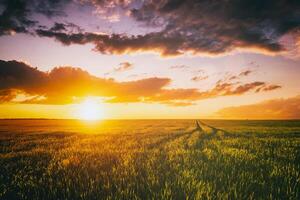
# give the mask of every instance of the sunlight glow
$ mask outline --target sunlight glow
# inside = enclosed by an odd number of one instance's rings
[[[88,98],[78,105],[78,110],[77,115],[76,117],[83,120],[99,120],[104,118],[104,112],[101,103],[95,99],[91,98]]]

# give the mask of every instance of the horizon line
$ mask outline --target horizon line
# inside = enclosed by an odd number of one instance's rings
[[[271,121],[269,120],[276,121],[283,121],[281,120],[290,121],[295,121],[300,120],[300,118],[264,118],[266,119],[260,118],[248,118],[250,119],[242,118],[231,118],[233,119],[227,118],[108,118],[92,120],[88,120],[75,118],[34,118],[36,117],[30,118],[21,118],[15,117],[17,118],[0,118],[0,120],[63,120],[90,121],[101,121],[120,120],[220,120],[235,121],[239,120],[244,121]]]

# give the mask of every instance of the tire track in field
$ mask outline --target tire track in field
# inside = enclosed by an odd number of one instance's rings
[[[222,130],[205,124],[196,120],[195,126],[191,125],[188,128],[182,129],[182,132],[176,132],[172,134],[167,136],[156,142],[149,145],[145,153],[147,153],[142,157],[149,156],[147,160],[151,160],[152,166],[156,166],[155,167],[154,173],[163,171],[166,175],[166,179],[162,179],[162,177],[160,173],[157,174],[157,178],[164,182],[168,180],[171,182],[176,182],[181,179],[185,175],[181,173],[183,169],[189,170],[187,161],[195,159],[194,155],[200,155],[194,153],[202,150],[206,147],[206,142],[218,136],[218,132]],[[159,151],[152,152],[147,150],[159,149]],[[193,173],[193,169],[189,172]],[[198,158],[201,159],[201,157]]]
[[[226,136],[230,135],[230,133],[223,129],[217,128],[209,125],[199,120],[196,120],[196,129],[203,135],[207,135],[205,136],[210,138],[215,137],[220,137],[221,135]],[[204,131],[206,130],[211,130],[208,132]]]
[[[166,136],[159,140],[153,143],[145,145],[146,149],[151,149],[163,147],[167,144],[172,142],[182,137],[189,136],[192,132],[193,134],[194,130],[190,131],[186,131],[186,129],[189,129],[187,128],[184,130],[179,132],[176,132],[172,134],[166,134]]]
[[[226,137],[230,135],[230,133],[222,129],[217,128],[209,125],[199,120],[196,120],[195,123],[195,129],[193,130],[196,134],[197,132],[197,137],[192,140],[191,138],[190,144],[189,146],[195,149],[202,149],[204,148],[206,143],[211,140],[214,139],[221,139],[225,136]]]
[[[171,134],[167,134],[157,141],[153,142],[154,143],[146,144],[144,147],[149,150],[166,146],[171,143],[176,141],[183,137],[185,137],[183,140],[185,144],[184,144],[186,149],[191,147],[194,144],[199,147],[199,145],[202,146],[202,143],[207,140],[215,138],[219,138],[222,136],[228,135],[228,132],[222,129],[217,128],[209,125],[199,120],[195,120],[195,128],[191,129],[191,127],[187,127],[183,129],[182,130]]]

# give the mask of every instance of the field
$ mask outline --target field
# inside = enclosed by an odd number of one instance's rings
[[[197,123],[193,120],[129,120],[93,122],[86,122],[71,120],[0,120],[0,199],[141,199],[300,199],[300,121],[236,121],[202,120]]]

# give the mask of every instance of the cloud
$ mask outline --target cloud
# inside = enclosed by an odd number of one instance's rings
[[[45,72],[41,71],[22,62],[14,61],[0,61],[0,102],[15,102],[18,96],[23,95],[23,98],[19,98],[17,102],[22,103],[55,104],[68,104],[75,103],[79,100],[87,96],[92,96],[105,97],[107,103],[129,103],[134,102],[157,103],[176,106],[191,105],[196,101],[209,98],[214,98],[219,96],[236,95],[241,95],[247,92],[256,91],[259,87],[261,92],[279,88],[280,86],[271,85],[264,82],[240,83],[233,83],[220,81],[212,88],[206,91],[201,91],[195,88],[183,88],[167,89],[172,80],[168,78],[153,77],[131,81],[124,82],[120,82],[113,79],[107,79],[94,76],[79,68],[71,67],[54,67],[51,71]]]
[[[242,94],[250,90],[252,90],[259,87],[265,88],[268,87],[264,82],[260,82],[256,81],[256,82],[249,83],[242,85],[237,86],[234,90],[230,90],[226,91],[226,94],[230,95],[241,94]]]
[[[81,32],[84,30],[82,29],[78,26],[73,23],[59,23],[55,22],[52,28],[49,29],[52,31],[68,31],[68,30],[72,32]]]
[[[24,63],[15,61],[8,61],[8,62],[0,60],[0,89],[17,89],[30,91],[34,92],[39,89],[40,85],[45,83],[46,78],[47,78],[45,73],[40,71],[35,68],[29,66]]]
[[[264,91],[269,91],[281,88],[281,86],[277,85],[270,85],[261,89]],[[258,91],[257,90],[257,92],[258,92]]]
[[[114,98],[117,97],[121,100],[128,99],[128,97],[133,98],[137,101],[140,96],[147,96],[152,95],[160,91],[165,86],[169,84],[171,80],[167,78],[156,78],[156,77],[127,82],[118,82],[112,79],[106,79],[93,76],[79,68],[69,67],[57,67],[48,72],[42,72],[24,63],[16,61],[0,61],[0,91],[7,91],[5,94],[12,90],[17,91],[32,95],[38,95],[44,97],[42,100],[36,101],[36,98],[32,99],[32,103],[61,104],[72,103],[76,97],[95,96],[101,96]],[[2,100],[6,95],[2,95]],[[28,99],[26,102],[30,102]]]
[[[17,97],[17,92],[13,90],[0,90],[0,103],[10,102],[11,101]]]
[[[239,75],[240,77],[243,76],[247,76],[253,72],[252,70],[244,70],[246,71],[242,71]]]
[[[255,91],[257,93],[263,91],[270,91],[282,88],[282,86],[273,84],[267,86],[263,85],[262,87],[258,87]]]
[[[165,22],[165,27],[164,31],[173,35],[186,36],[184,43],[189,48],[196,51],[201,51],[213,53],[220,53],[230,51],[236,48],[255,48],[259,50],[273,52],[283,51],[283,47],[279,44],[279,38],[287,33],[292,32],[299,28],[300,23],[299,16],[299,11],[300,3],[288,1],[286,3],[279,0],[271,1],[266,0],[260,1],[261,0],[229,1],[199,1],[195,0],[179,1],[165,0],[167,1],[147,1],[139,8],[132,10],[132,16],[137,20],[149,24],[155,25],[158,18]]]
[[[0,16],[0,35],[8,35],[16,33],[24,33],[28,32],[27,28],[32,26],[36,24],[36,22],[32,20],[28,19],[29,10],[28,12],[27,7],[26,1],[19,0],[13,1],[5,0],[7,1],[0,1],[0,6],[1,6],[3,10]]]
[[[194,102],[186,101],[171,101],[163,103],[166,105],[177,107],[192,106],[196,104]]]
[[[203,54],[218,55],[241,49],[253,50],[257,52],[268,53],[280,53],[286,50],[280,39],[284,36],[292,34],[299,35],[300,21],[300,5],[299,1],[263,0],[226,1],[170,0],[144,1],[132,0],[128,1],[86,0],[54,0],[0,0],[0,6],[3,10],[0,16],[0,35],[16,33],[34,33],[39,36],[53,38],[65,45],[94,43],[94,50],[104,54],[123,54],[145,52],[155,52],[163,56],[176,56],[188,53],[193,54]],[[36,14],[40,14],[50,18],[58,15],[62,16],[66,15],[66,8],[69,3],[92,5],[98,14],[108,19],[122,20],[122,15],[126,15],[135,21],[137,25],[141,25],[148,29],[155,28],[155,31],[137,35],[120,34],[116,33],[105,35],[97,34],[89,31],[85,32],[81,28],[77,31],[58,21],[53,27],[49,28],[39,22]]]
[[[246,77],[253,73],[255,71],[248,69],[246,70],[245,70],[236,75],[231,75],[225,79],[229,81],[237,80],[242,79],[240,78]]]
[[[129,62],[123,62],[119,64],[120,65],[113,70],[116,72],[120,72],[129,70],[133,68],[133,64]]]
[[[288,98],[276,99],[270,100],[255,104],[224,108],[218,111],[217,114],[218,116],[228,118],[232,118],[255,119],[299,119],[300,117],[300,95],[294,97]]]
[[[195,76],[191,78],[191,80],[196,82],[208,79],[208,76]]]
[[[103,54],[127,54],[143,52],[158,52],[162,56],[174,56],[182,54],[181,52],[177,51],[182,42],[182,40],[176,37],[164,37],[164,34],[158,33],[151,33],[143,35],[131,36],[126,35],[122,34],[102,34],[87,32],[81,32],[75,33],[58,31],[54,31],[50,29],[37,29],[36,32],[37,36],[53,38],[65,45],[78,44],[82,44],[93,43],[95,46],[93,50],[99,52]]]
[[[300,27],[300,15],[298,11],[300,8],[300,4],[296,1],[285,3],[279,0],[273,1],[264,0],[260,1],[256,0],[234,1],[198,1],[194,0],[180,1],[163,0],[161,1],[147,1],[139,2],[139,6],[130,6],[128,2],[118,1],[92,1],[95,6],[102,9],[104,14],[106,9],[119,8],[129,10],[132,18],[148,27],[158,27],[160,31],[152,32],[142,35],[137,35],[115,34],[104,36],[100,36],[90,32],[79,33],[61,32],[55,32],[50,29],[42,29],[36,31],[39,36],[54,38],[65,45],[76,44],[94,43],[96,51],[106,54],[122,54],[143,52],[148,51],[157,52],[162,56],[175,56],[187,53],[198,54],[207,54],[214,55],[227,53],[239,49],[248,49],[266,53],[278,53],[285,50],[284,46],[280,43],[280,38],[285,35],[296,32]],[[136,1],[130,3],[134,5]]]
[[[149,75],[147,73],[144,73],[140,74],[131,74],[126,77],[130,78],[136,78],[145,76]]]
[[[184,65],[174,65],[169,67],[171,68],[169,69],[187,69],[191,67]]]
[[[71,0],[55,0],[57,1],[49,0],[0,0],[0,36],[5,35],[11,35],[17,33],[31,33],[30,29],[35,27],[40,23],[32,16],[35,14],[39,14],[43,15],[47,17],[51,17],[59,15],[64,15],[64,8],[67,3],[71,2]]]

